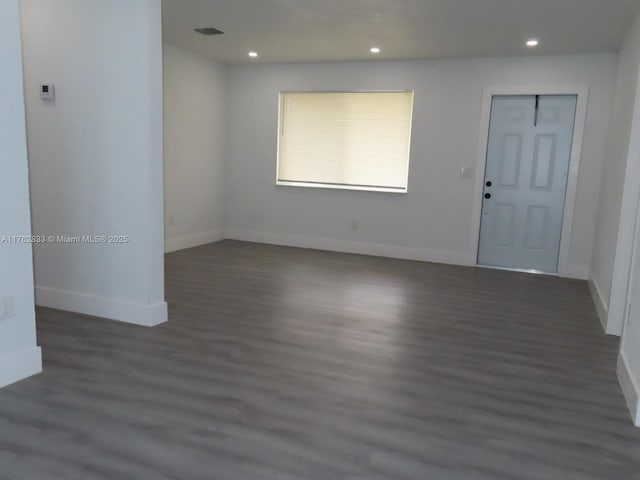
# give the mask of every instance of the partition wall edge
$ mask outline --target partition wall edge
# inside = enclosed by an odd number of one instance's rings
[[[634,234],[640,195],[640,144],[640,72],[639,70],[635,103],[627,161],[617,242],[610,298],[606,314],[606,333],[618,336],[622,334],[628,304],[627,297],[632,259]]]

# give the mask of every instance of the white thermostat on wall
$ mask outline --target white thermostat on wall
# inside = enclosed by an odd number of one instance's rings
[[[41,84],[40,87],[40,98],[43,100],[47,101],[51,101],[55,100],[55,88],[53,84]]]

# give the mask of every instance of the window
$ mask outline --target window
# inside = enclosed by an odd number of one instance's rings
[[[406,193],[407,189],[413,103],[413,92],[338,92],[328,93],[306,92],[285,92],[280,94],[280,130],[279,134],[277,184],[281,185]]]

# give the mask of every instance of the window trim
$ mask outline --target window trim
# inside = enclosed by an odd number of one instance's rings
[[[415,103],[415,90],[404,90],[283,90],[279,92],[278,103],[278,109],[276,171],[276,187],[283,187],[306,188],[353,191],[363,191],[383,193],[403,194],[405,195],[409,193],[409,177],[411,161],[411,149],[413,142],[413,122]],[[406,188],[363,185],[341,184],[318,182],[280,180],[280,144],[282,135],[283,121],[283,114],[284,110],[283,106],[284,98],[287,94],[340,94],[342,93],[346,94],[353,93],[410,93],[412,96],[411,109],[409,123],[410,134],[409,138],[406,174]]]

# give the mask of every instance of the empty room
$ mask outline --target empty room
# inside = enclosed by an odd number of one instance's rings
[[[0,480],[342,480],[640,480],[640,1],[631,0],[0,0]]]

